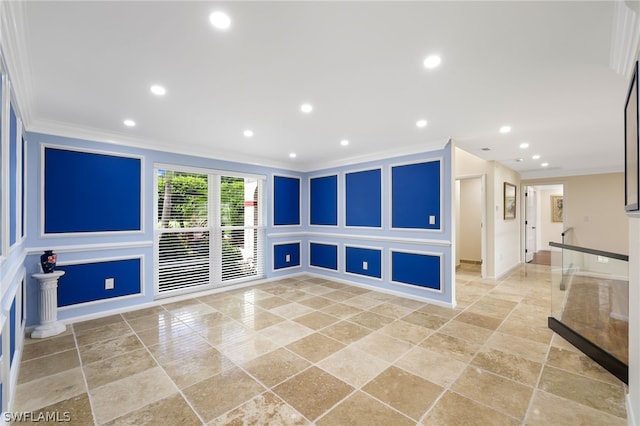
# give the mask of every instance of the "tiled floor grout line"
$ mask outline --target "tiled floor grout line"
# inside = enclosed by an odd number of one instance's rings
[[[292,409],[307,421],[313,424],[323,419],[337,407],[356,394],[361,392],[396,413],[408,418],[406,414],[363,390],[370,383],[378,377],[379,373],[374,375],[358,386],[352,385],[346,380],[320,366],[325,360],[351,348],[368,353],[363,347],[356,344],[376,332],[390,339],[409,344],[409,348],[402,352],[391,361],[379,357],[370,353],[368,354],[383,361],[385,367],[383,371],[393,366],[435,384],[443,389],[426,410],[418,419],[417,423],[423,422],[438,405],[442,398],[449,392],[456,394],[492,411],[499,413],[524,425],[531,413],[536,396],[541,392],[576,404],[584,405],[577,401],[569,400],[562,396],[546,392],[539,388],[544,370],[553,346],[562,351],[567,350],[558,346],[554,346],[553,337],[546,343],[545,355],[540,362],[501,347],[492,345],[492,338],[500,334],[508,338],[524,339],[522,337],[499,331],[500,327],[510,319],[522,320],[524,318],[518,318],[517,313],[522,311],[523,316],[534,315],[540,306],[535,303],[539,293],[538,289],[530,285],[526,286],[527,291],[520,294],[516,294],[518,301],[498,297],[491,292],[502,289],[507,291],[511,288],[517,288],[517,280],[524,280],[521,273],[516,272],[509,275],[499,282],[488,284],[479,281],[477,288],[469,288],[470,292],[464,295],[464,307],[456,311],[456,315],[446,318],[422,309],[430,305],[424,304],[418,308],[411,308],[402,305],[398,305],[408,310],[399,317],[388,317],[384,314],[375,312],[371,310],[388,303],[392,303],[391,300],[381,300],[369,297],[379,303],[370,305],[364,300],[360,303],[349,305],[343,302],[359,297],[367,298],[366,293],[354,295],[348,299],[336,300],[323,296],[331,292],[329,291],[318,293],[319,289],[307,293],[308,297],[289,299],[281,294],[272,294],[267,292],[270,296],[265,295],[264,299],[272,297],[278,297],[287,300],[287,304],[318,297],[322,297],[330,300],[332,304],[319,308],[311,308],[311,311],[290,318],[279,315],[272,311],[276,307],[264,308],[257,303],[252,303],[259,312],[264,312],[281,317],[282,321],[275,323],[263,328],[257,329],[253,326],[247,326],[239,315],[230,316],[197,298],[192,298],[198,302],[208,306],[215,312],[223,315],[235,324],[250,330],[252,339],[262,335],[262,331],[278,324],[286,323],[307,328],[308,333],[284,344],[280,343],[272,349],[246,360],[240,355],[229,358],[220,347],[205,337],[195,328],[177,314],[160,305],[174,319],[178,321],[194,334],[207,343],[208,347],[212,348],[231,361],[233,368],[237,368],[259,384],[264,390],[258,394],[273,393],[281,402]],[[472,356],[463,362],[464,367],[455,374],[447,378],[447,385],[442,385],[404,368],[396,364],[403,358],[417,349],[425,350],[440,355],[440,351],[433,350],[423,344],[434,335],[439,334],[468,343],[476,343],[454,333],[449,334],[445,328],[465,312],[471,312],[474,306],[481,307],[483,299],[489,297],[507,302],[513,302],[514,306],[501,319],[485,313],[477,313],[501,321],[494,329],[488,329],[490,333],[475,350]],[[508,413],[503,408],[495,408],[478,401],[474,398],[452,390],[452,386],[459,380],[467,368],[483,368],[472,365],[480,353],[487,350],[496,350],[541,365],[534,385],[530,385],[487,369],[487,373],[516,384],[532,389],[523,417],[519,419]],[[272,390],[277,386],[306,371],[312,367],[316,367],[325,373],[335,377],[353,388],[351,392],[325,410],[315,419],[311,421]],[[245,367],[249,362],[281,349],[304,360],[310,364],[303,369],[273,385],[269,386],[248,371]],[[408,342],[380,331],[386,327],[399,321],[416,326],[418,325],[402,319],[416,312],[422,312],[428,315],[437,317],[445,321],[441,325],[434,329],[421,325],[427,334],[417,341]],[[312,361],[288,348],[287,346],[316,333],[344,345],[342,348],[315,362]],[[366,335],[350,343],[346,343],[324,334],[322,331],[341,322],[352,324],[363,327],[368,331]],[[139,333],[153,329],[135,330],[125,314],[118,314],[122,320],[141,343],[154,362],[156,367],[160,367],[163,373],[170,381],[200,422],[205,423],[199,412],[195,408],[177,384],[171,377],[150,350],[150,346],[143,342]],[[315,329],[298,322],[294,319],[313,313],[320,313],[331,317],[336,320],[328,325]],[[88,397],[94,423],[97,424],[97,420],[85,370],[85,365],[80,354],[80,349],[75,328],[72,328],[72,335],[82,374],[84,386]],[[366,327],[354,321],[353,317],[367,312],[382,316],[392,321],[377,328]],[[324,308],[339,304],[350,306],[359,311],[346,317],[340,317],[324,312]],[[549,365],[565,372],[608,385],[613,385],[610,382],[575,371],[553,365]],[[258,396],[257,395],[242,402],[221,414],[217,414],[214,420],[235,410]],[[294,291],[304,291],[310,288],[323,286],[323,283],[315,283],[311,286],[296,286]],[[585,405],[588,409],[611,415],[608,411],[603,411]],[[194,318],[206,315],[211,312],[194,313]],[[241,349],[242,343],[231,345],[227,349],[237,346]],[[464,285],[458,285],[459,291],[464,292]],[[251,303],[238,297],[236,299],[244,303]],[[475,283],[473,278],[465,282],[469,284]],[[544,345],[536,340],[531,340],[532,343]],[[330,291],[344,291],[341,287]],[[220,374],[227,369],[222,368],[217,374]],[[258,285],[254,287],[259,290],[262,285]],[[227,295],[233,297],[242,293]],[[491,288],[484,288],[485,285],[491,285]],[[187,358],[186,354],[178,359]],[[258,302],[262,299],[256,299],[252,302]],[[119,413],[119,417],[128,413]],[[457,320],[463,324],[468,324],[463,321]],[[242,290],[250,290],[250,286]],[[198,382],[185,387],[194,386]],[[128,412],[139,410],[136,408]],[[519,312],[518,307],[523,307]],[[458,357],[454,359],[461,361]],[[304,279],[297,282],[304,282]],[[83,331],[91,330],[92,328]],[[99,362],[104,360],[94,361]]]
[[[204,426],[205,423],[203,419],[183,393],[183,391],[167,373],[165,369],[151,351],[148,345],[143,342],[139,336],[137,331],[129,324],[137,338],[141,343],[149,355],[154,361],[157,367],[161,369],[163,374],[165,375],[174,386],[187,405],[188,405]],[[138,409],[134,409],[129,412],[134,412]],[[124,413],[120,415],[125,415],[129,413]],[[125,318],[124,318],[127,322],[129,321]],[[115,418],[119,418],[119,416]]]
[[[94,423],[94,425],[98,425],[95,413],[93,401],[92,396],[89,390],[88,383],[84,369],[84,364],[80,352],[80,348],[78,344],[75,330],[72,324],[67,326],[72,328],[71,332],[73,336],[76,352],[79,360],[79,364],[83,379],[86,394],[89,401],[89,405],[91,409],[91,412]]]

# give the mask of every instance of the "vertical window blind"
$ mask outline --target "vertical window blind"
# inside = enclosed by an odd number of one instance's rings
[[[264,230],[262,214],[262,191],[264,179],[251,176],[235,175],[231,176],[207,171],[197,172],[156,167],[155,171],[157,184],[156,199],[156,214],[157,222],[154,235],[158,294],[171,294],[233,284],[240,281],[264,277]]]

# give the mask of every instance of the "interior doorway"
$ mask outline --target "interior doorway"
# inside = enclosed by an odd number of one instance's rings
[[[486,179],[484,175],[463,177],[456,179],[456,258],[456,267],[479,268],[481,278],[486,278],[486,194]]]
[[[564,187],[561,183],[551,185],[529,185],[522,188],[525,196],[524,211],[524,238],[523,257],[526,263],[550,265],[551,251],[550,242],[562,243],[562,235],[564,228]]]

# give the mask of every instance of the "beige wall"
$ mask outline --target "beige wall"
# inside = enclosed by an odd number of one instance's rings
[[[455,149],[454,175],[455,179],[483,176],[486,176],[486,191],[485,195],[486,215],[485,232],[487,236],[486,243],[487,248],[484,261],[486,270],[486,277],[492,277],[494,273],[493,267],[494,263],[494,255],[492,249],[493,240],[491,236],[493,232],[494,222],[490,207],[493,202],[493,186],[489,181],[488,177],[489,173],[492,168],[488,162],[456,147]],[[458,252],[458,248],[460,232],[459,225],[456,229],[456,253]]]
[[[486,210],[486,216],[485,231],[487,236],[486,241],[486,270],[487,278],[498,278],[502,276],[512,268],[520,263],[521,245],[520,247],[521,209],[520,177],[518,173],[496,162],[483,160],[463,150],[455,148],[455,178],[473,177],[482,175],[486,176],[486,192],[485,196]],[[517,185],[517,214],[515,220],[503,220],[503,186],[505,181]]]
[[[474,261],[481,261],[481,226],[482,222],[481,199],[482,192],[480,178],[472,178],[460,180],[460,215],[461,219],[458,230],[459,240],[459,245],[457,251],[461,260]]]
[[[624,254],[628,254],[629,234],[629,221],[624,212],[624,173],[603,174],[565,177],[544,180],[527,181],[527,184],[564,183],[564,228],[574,228],[567,235],[566,243],[578,246]]]
[[[540,190],[538,193],[540,210],[540,214],[538,216],[537,226],[540,231],[540,238],[538,242],[538,250],[550,250],[549,242],[551,241],[561,243],[562,239],[561,235],[563,231],[563,222],[551,222],[551,196],[563,196],[563,190]]]
[[[499,278],[521,262],[521,249],[522,198],[523,200],[519,174],[515,171],[506,167],[499,163],[492,161],[493,171],[490,175],[490,179],[493,183],[495,197],[493,201],[493,211],[495,226],[493,237],[494,267],[494,273],[491,277]],[[517,189],[516,194],[516,219],[504,220],[504,183],[507,182],[515,185]]]

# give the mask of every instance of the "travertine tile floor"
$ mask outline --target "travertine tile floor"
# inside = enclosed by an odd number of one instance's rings
[[[430,425],[572,425],[626,425],[625,386],[548,329],[550,271],[548,266],[525,265],[499,282],[480,280],[474,271],[457,272],[458,307],[454,310],[308,276],[286,279],[231,292],[197,298],[74,324],[65,334],[42,341],[28,340],[25,346],[13,411],[69,412],[74,424],[135,424],[190,425],[207,424]]]

